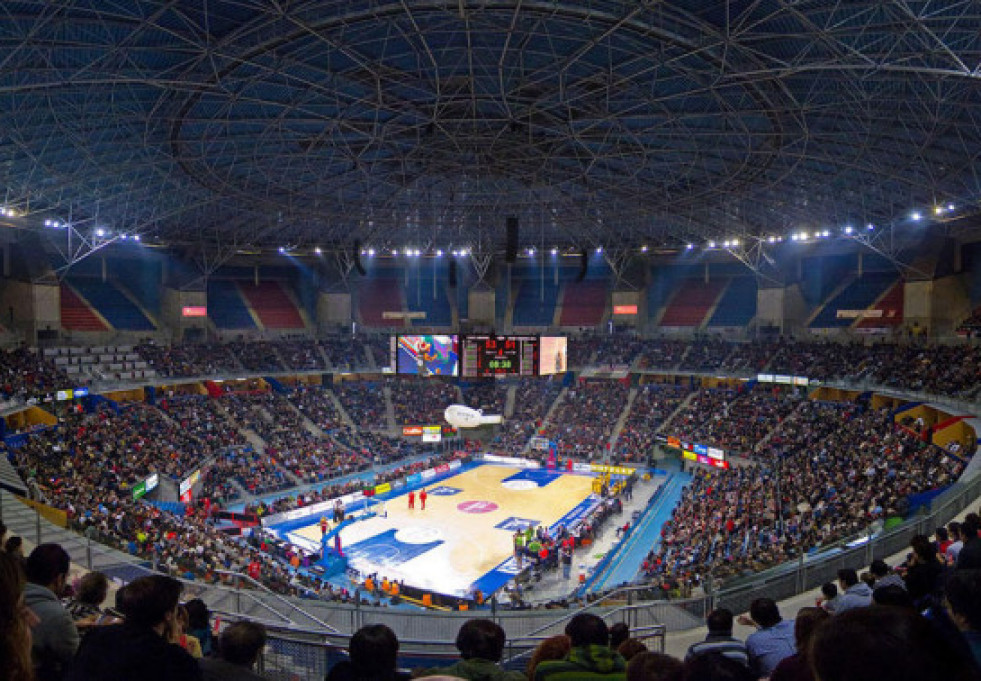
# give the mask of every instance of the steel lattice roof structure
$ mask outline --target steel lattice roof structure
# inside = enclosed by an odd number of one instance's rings
[[[976,213],[981,195],[981,1],[778,0],[647,2],[632,0],[195,0],[4,0],[0,13],[0,198],[23,218],[98,225],[175,244],[220,243],[257,248],[387,242],[500,248],[506,215],[519,217],[523,242],[591,246],[603,243],[672,245],[727,236],[762,237],[791,229],[892,222],[912,208],[949,204]]]

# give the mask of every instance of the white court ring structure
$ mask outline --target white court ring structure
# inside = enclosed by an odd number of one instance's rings
[[[443,534],[438,528],[430,526],[412,526],[398,529],[394,536],[397,541],[408,544],[426,544],[443,539]]]

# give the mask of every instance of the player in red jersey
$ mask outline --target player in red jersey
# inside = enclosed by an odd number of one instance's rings
[[[421,510],[425,510],[426,506],[427,494],[424,488],[422,488],[419,494],[419,498],[421,505]]]
[[[410,491],[408,495],[408,507],[410,510],[414,510],[415,497],[415,493],[414,491]]]

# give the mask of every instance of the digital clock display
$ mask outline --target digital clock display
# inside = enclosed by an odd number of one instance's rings
[[[470,335],[462,338],[462,376],[478,378],[504,375],[533,376],[537,375],[539,352],[539,340],[537,336],[508,336]]]

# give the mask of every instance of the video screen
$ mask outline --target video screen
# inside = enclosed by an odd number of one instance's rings
[[[459,370],[458,337],[454,335],[404,335],[398,337],[396,352],[396,373],[427,376],[457,376]]]
[[[564,373],[567,369],[568,354],[567,337],[540,336],[540,375],[550,375]]]

